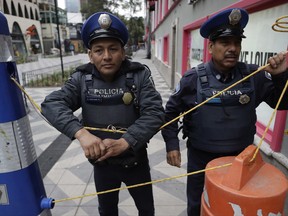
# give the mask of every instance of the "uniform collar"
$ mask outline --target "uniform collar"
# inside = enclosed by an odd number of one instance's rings
[[[230,74],[229,72],[228,76],[224,76],[223,73],[222,73],[216,69],[212,60],[209,63],[209,65],[211,69],[213,76],[219,81],[223,83],[228,83],[234,79],[235,75],[236,68],[231,69]]]
[[[125,66],[126,65],[125,62],[126,61],[124,61],[121,66],[119,70],[120,71],[117,71],[115,75],[113,80],[115,80],[119,77],[124,74]],[[92,72],[93,76],[94,76],[98,79],[104,80],[101,75],[101,74],[98,70],[94,64],[93,66]]]

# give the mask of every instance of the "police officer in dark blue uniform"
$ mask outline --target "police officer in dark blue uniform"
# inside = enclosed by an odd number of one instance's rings
[[[128,39],[128,31],[125,25],[118,17],[106,12],[99,12],[90,16],[84,24],[82,30],[82,38],[85,45],[89,50],[90,63],[80,66],[60,90],[50,93],[41,105],[43,114],[55,128],[72,139],[78,139],[85,155],[94,166],[94,178],[97,192],[119,188],[123,181],[127,186],[151,181],[150,170],[146,148],[149,141],[164,122],[164,110],[160,94],[156,91],[149,68],[137,62],[132,62],[125,57],[124,47]],[[141,216],[154,216],[154,204],[151,184],[150,185],[129,189],[131,195]],[[118,209],[119,191],[98,195],[99,207],[100,216],[118,216]],[[82,122],[72,113],[82,107]],[[117,132],[113,133],[101,129],[110,129]]]
[[[237,155],[249,145],[253,143],[253,139],[256,131],[256,107],[263,101],[273,108],[275,107],[278,99],[283,89],[288,76],[285,53],[280,53],[268,59],[271,66],[266,67],[266,71],[262,71],[245,81],[229,90],[224,92],[204,105],[184,116],[183,121],[183,129],[184,137],[188,137],[187,142],[188,172],[205,169],[208,162],[216,158],[226,156],[233,156]],[[238,61],[239,56],[241,49],[242,38],[245,38],[243,30],[248,21],[248,15],[245,10],[238,8],[234,8],[225,10],[207,20],[201,27],[200,34],[205,38],[209,39],[208,49],[213,58],[207,63],[198,65],[185,73],[175,91],[170,97],[166,105],[166,120],[167,122],[177,117],[182,113],[190,109],[246,76],[257,69],[258,65],[248,65]],[[200,216],[201,199],[204,183],[204,173],[188,176],[187,181],[187,193],[188,207],[187,211],[189,216]],[[162,134],[166,144],[167,156],[167,161],[170,165],[180,167],[181,163],[178,134],[179,130],[177,120],[162,129]],[[278,109],[288,109],[288,94],[286,90],[285,95]]]

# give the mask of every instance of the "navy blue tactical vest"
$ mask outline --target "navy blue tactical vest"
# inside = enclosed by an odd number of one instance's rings
[[[125,65],[123,67],[118,73],[119,76],[112,82],[105,82],[100,76],[96,70],[95,66],[91,64],[87,64],[77,69],[83,73],[82,80],[81,96],[82,116],[82,123],[84,127],[118,129],[126,129],[136,121],[139,117],[139,106],[138,101],[139,95],[138,88],[140,85],[141,80],[139,78],[140,71],[146,70],[146,66],[139,63],[126,61]],[[95,160],[89,160],[93,165],[100,164],[116,164],[127,168],[136,166],[141,161],[147,160],[147,153],[145,148],[144,148],[136,152],[130,149],[117,156],[111,157],[101,162],[95,162]],[[94,135],[102,139],[108,138],[115,139],[119,139],[124,134],[120,133],[107,132],[100,130],[88,130]]]
[[[86,88],[84,93],[85,97],[82,98],[82,110],[83,125],[85,126],[97,128],[107,128],[114,129],[127,128],[134,123],[139,116],[139,112],[137,100],[137,90],[133,77],[135,72],[129,72],[124,75],[120,76],[113,82],[106,82],[101,79],[93,77],[93,73],[91,74],[86,74],[85,77]],[[90,132],[102,139],[109,138],[115,139],[119,139],[122,135],[121,133],[117,133],[105,132],[97,130]],[[125,104],[123,98],[125,93],[132,97],[129,104]]]
[[[217,153],[224,152],[232,152],[242,150],[249,145],[253,143],[254,135],[256,131],[256,126],[255,95],[253,78],[249,78],[249,79],[237,85],[201,106],[196,110],[184,116],[184,126],[188,132],[188,140],[187,144],[204,151]],[[223,83],[216,79],[215,75],[213,75],[209,64],[202,64],[198,66],[197,71],[198,75],[197,88],[197,100],[198,104],[214,95],[249,74],[249,69],[247,65],[239,62],[234,70],[234,78],[228,83]]]

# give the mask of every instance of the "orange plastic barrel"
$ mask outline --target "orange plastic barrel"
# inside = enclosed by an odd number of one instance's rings
[[[236,157],[224,157],[213,160],[207,164],[206,168],[210,168],[232,163],[232,165],[220,168],[205,171],[205,185],[201,202],[201,216],[267,216],[273,215],[277,216],[284,215],[284,204],[288,186],[287,178],[282,172],[275,167],[263,161],[259,152],[254,160],[252,160],[256,148],[254,145],[250,145],[240,154]]]

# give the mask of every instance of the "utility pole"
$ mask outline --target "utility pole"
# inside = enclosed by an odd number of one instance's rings
[[[61,66],[62,78],[62,82],[64,82],[64,72],[63,63],[62,48],[61,40],[60,35],[59,22],[58,9],[58,5],[57,0],[54,0],[55,7],[56,19],[57,29],[58,37],[58,41],[60,48],[60,56]]]

